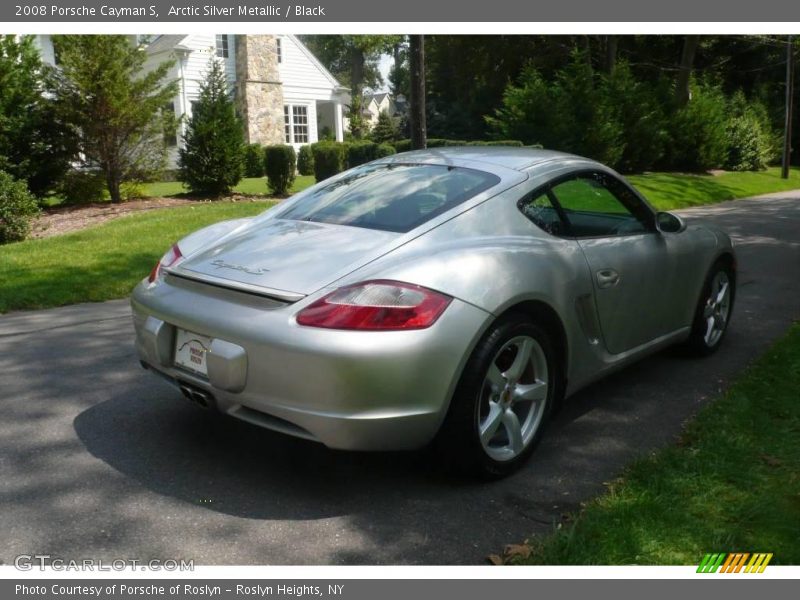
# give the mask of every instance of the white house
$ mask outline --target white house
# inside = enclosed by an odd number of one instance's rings
[[[395,99],[388,92],[379,92],[381,93],[366,94],[364,98],[364,103],[363,114],[371,129],[377,124],[378,118],[381,112],[386,112],[390,117],[397,118],[404,115],[406,108],[405,97],[399,94]]]
[[[197,100],[211,60],[222,61],[240,115],[244,121],[247,142],[263,144],[289,143],[298,148],[302,145],[318,141],[320,131],[326,127],[338,141],[343,141],[344,122],[344,108],[349,102],[349,90],[343,87],[295,35],[182,34],[150,36],[144,49],[148,56],[145,69],[153,68],[165,61],[174,61],[168,77],[178,81],[178,91],[171,105],[164,108],[182,118],[182,128],[191,115],[193,103]],[[38,35],[37,40],[44,62],[58,64],[49,35]],[[182,135],[168,141],[174,147],[170,153],[170,163],[176,164],[177,150],[182,143]],[[145,36],[131,36],[131,43],[140,43]]]

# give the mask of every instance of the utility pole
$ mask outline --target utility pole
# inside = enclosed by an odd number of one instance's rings
[[[794,74],[794,55],[793,40],[790,34],[787,39],[787,58],[786,81],[785,119],[784,140],[781,177],[788,180],[792,143],[791,137],[792,129],[792,125]]]

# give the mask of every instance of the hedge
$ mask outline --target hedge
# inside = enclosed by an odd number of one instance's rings
[[[319,182],[335,175],[346,169],[349,144],[325,141],[312,144],[311,148],[313,156],[314,166],[314,173],[316,181]]]
[[[387,143],[379,144],[369,141],[344,142],[346,143],[328,141],[318,142],[310,145],[313,158],[313,171],[318,182],[328,178],[348,168],[352,168],[396,153],[410,150],[410,140],[401,140],[392,144]],[[428,147],[477,146],[496,146],[523,147],[522,141],[516,140],[476,141],[451,140],[439,138],[430,138],[428,142]],[[542,147],[537,145],[528,147]]]
[[[351,168],[387,156],[395,154],[396,152],[395,148],[389,144],[378,144],[374,142],[366,141],[361,142],[355,142],[350,144],[347,151],[347,167]]]
[[[296,156],[294,148],[289,145],[274,145],[265,147],[264,151],[265,163],[265,170],[267,177],[269,188],[273,194],[284,195],[289,191],[295,179],[296,167]]]
[[[305,176],[314,174],[314,159],[312,150],[310,145],[304,145],[300,147],[298,154],[297,165],[299,174]]]
[[[0,244],[24,240],[29,233],[33,219],[39,214],[39,210],[36,199],[29,191],[25,182],[21,180],[16,180],[9,174],[4,171],[0,171]]]
[[[497,146],[520,147],[524,146],[523,142],[519,140],[480,140],[470,141],[439,138],[428,138],[427,143],[428,148],[460,146]],[[393,144],[397,152],[403,152],[411,150],[411,139],[398,140]]]
[[[263,177],[265,174],[264,149],[258,144],[250,144],[245,147],[245,157],[244,162],[245,176],[249,178],[254,178]]]

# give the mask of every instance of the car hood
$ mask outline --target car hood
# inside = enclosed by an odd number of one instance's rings
[[[282,296],[289,300],[296,300],[329,284],[343,273],[357,269],[373,258],[376,251],[388,246],[401,235],[396,233],[339,225],[275,219],[256,221],[193,254],[170,271],[178,275],[205,280],[227,286],[263,292],[268,295]]]

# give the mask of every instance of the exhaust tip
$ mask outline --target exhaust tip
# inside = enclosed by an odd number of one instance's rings
[[[209,408],[211,403],[211,395],[203,391],[198,390],[181,383],[179,387],[182,394],[191,402],[203,408]]]

